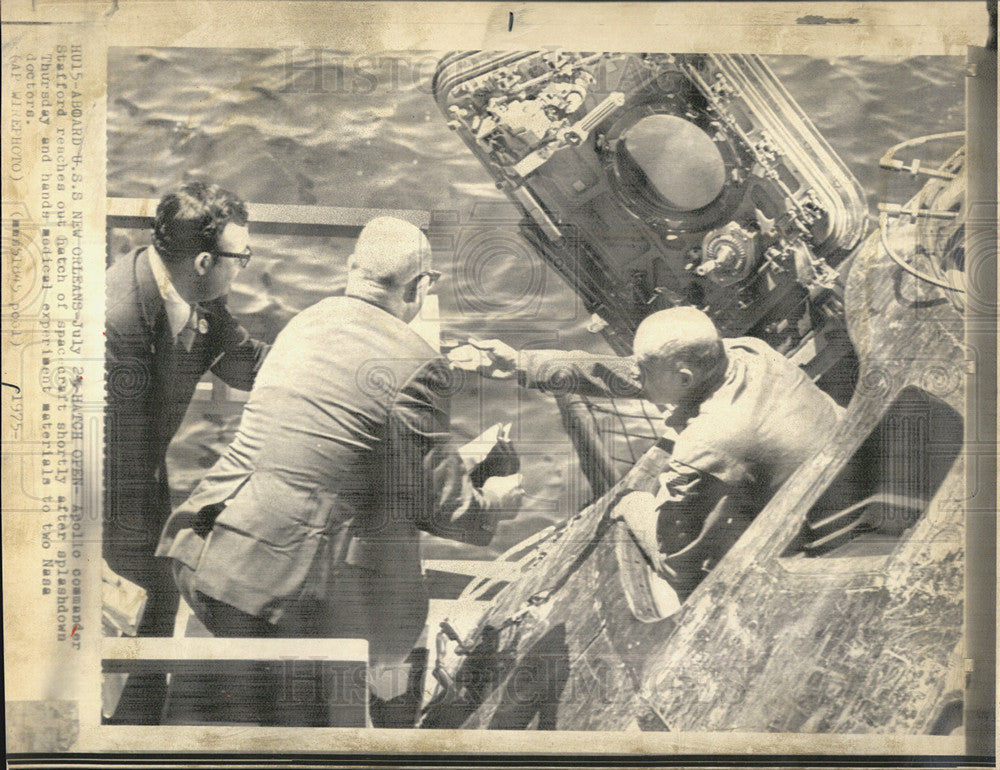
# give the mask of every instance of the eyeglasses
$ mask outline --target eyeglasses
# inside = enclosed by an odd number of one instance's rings
[[[429,278],[429,285],[432,286],[442,277],[442,273],[438,271],[434,270],[429,270],[419,273],[416,277],[416,281],[426,276]]]
[[[214,254],[219,257],[230,258],[239,260],[240,267],[243,268],[247,267],[252,257],[252,250],[248,245],[243,253],[238,253],[223,251],[215,251]]]

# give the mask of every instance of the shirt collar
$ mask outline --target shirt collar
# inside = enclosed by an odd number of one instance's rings
[[[171,332],[175,340],[180,332],[188,323],[191,317],[192,309],[191,305],[178,293],[171,280],[169,272],[154,247],[148,247],[150,265],[160,294],[163,300]]]
[[[389,312],[388,292],[384,288],[379,286],[375,282],[359,281],[351,284],[349,291],[345,292],[346,296],[363,301],[377,307],[382,310]]]

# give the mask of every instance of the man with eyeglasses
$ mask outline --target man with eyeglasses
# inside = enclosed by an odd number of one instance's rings
[[[166,559],[154,557],[159,536],[171,510],[165,459],[168,447],[185,414],[200,379],[209,369],[232,387],[249,391],[269,346],[253,339],[228,311],[225,297],[236,274],[250,260],[247,207],[239,197],[217,186],[196,181],[164,196],[157,207],[151,244],[116,260],[106,273],[106,372],[105,477],[103,555],[110,569],[145,589],[148,600],[137,631],[139,636],[171,636],[180,599]],[[132,674],[110,723],[158,724],[166,695],[166,677],[161,674]]]
[[[328,298],[298,314],[279,335],[257,379],[233,443],[168,523],[158,553],[174,558],[177,584],[199,618],[216,636],[363,638],[369,641],[371,721],[377,727],[413,727],[418,704],[410,700],[408,660],[427,619],[428,595],[421,571],[420,531],[481,546],[491,542],[498,520],[515,516],[523,496],[517,476],[488,478],[476,488],[449,434],[449,396],[453,381],[448,362],[411,328],[438,273],[430,268],[430,246],[424,234],[412,224],[389,216],[371,220],[360,234],[349,262],[346,296]],[[325,724],[326,710],[321,703],[313,724]],[[271,713],[261,720],[281,724],[282,715]]]

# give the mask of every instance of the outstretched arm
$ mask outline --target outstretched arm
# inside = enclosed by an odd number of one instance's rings
[[[450,432],[448,385],[451,378],[446,364],[440,358],[427,364],[401,389],[394,402],[389,422],[387,482],[391,487],[387,496],[401,515],[411,516],[418,527],[432,534],[478,545],[486,545],[493,538],[498,520],[516,516],[524,494],[518,480],[508,477],[488,479],[480,489],[473,486]]]
[[[519,352],[500,340],[482,340],[470,339],[466,345],[459,346],[449,353],[449,362],[453,368],[477,372],[496,379],[516,377],[522,386],[557,394],[575,394],[593,397],[620,397],[637,398],[642,396],[638,370],[631,358],[597,355],[579,351],[549,350],[528,350]]]

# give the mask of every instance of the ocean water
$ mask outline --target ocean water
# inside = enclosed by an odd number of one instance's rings
[[[478,205],[506,200],[459,138],[449,130],[432,97],[430,82],[439,53],[394,53],[362,57],[330,51],[115,48],[108,54],[108,196],[154,198],[188,180],[207,179],[234,190],[249,202],[427,210],[467,221]],[[907,200],[908,189],[877,170],[877,159],[893,144],[922,135],[964,128],[963,60],[952,57],[823,59],[789,56],[767,58],[768,64],[866,189],[872,213],[880,199]],[[518,519],[503,523],[491,548],[474,548],[428,537],[424,555],[439,558],[486,558],[578,510],[590,496],[551,397],[518,390],[515,384],[469,378],[452,400],[453,429],[458,436],[471,437],[496,421],[512,422],[515,443],[520,450],[528,499]],[[511,343],[608,352],[603,339],[586,331],[587,316],[573,292],[544,263],[512,242],[510,251],[491,252],[476,278],[474,303],[455,288],[468,286],[465,264],[450,253],[436,253],[436,267],[445,273],[438,290],[445,335],[496,336]],[[254,259],[233,284],[229,306],[255,336],[272,341],[292,315],[331,293],[341,292],[351,243],[347,239],[258,235],[253,238]],[[194,406],[177,436],[168,459],[175,498],[182,499],[230,439],[239,417],[205,419]],[[114,256],[149,238],[144,232],[115,231],[109,248]]]

